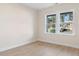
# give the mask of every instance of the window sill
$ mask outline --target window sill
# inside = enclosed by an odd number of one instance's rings
[[[74,36],[76,34],[74,33],[70,34],[60,33],[53,33],[45,32],[45,34],[52,35],[67,35]]]

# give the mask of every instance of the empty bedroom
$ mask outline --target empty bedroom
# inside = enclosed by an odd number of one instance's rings
[[[0,56],[79,56],[79,3],[0,3]]]

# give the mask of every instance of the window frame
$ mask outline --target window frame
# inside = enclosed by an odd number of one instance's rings
[[[49,14],[45,15],[45,33],[48,34],[56,34],[56,32],[54,33],[50,32],[52,33],[48,32],[47,31],[47,25],[46,27],[47,23],[47,16],[52,15],[56,15],[56,23],[57,21],[57,17],[56,13],[51,13],[53,14]],[[56,25],[56,24],[55,23],[55,25]],[[56,31],[56,28],[55,29]]]
[[[45,33],[48,34],[54,34],[67,35],[75,35],[75,29],[74,25],[75,21],[75,14],[74,10],[67,10],[65,11],[66,10],[62,11],[50,14],[45,15]],[[58,30],[60,30],[60,19],[61,21],[60,16],[61,13],[66,13],[67,12],[72,12],[73,13],[72,26],[72,33],[70,34],[64,33],[62,33]],[[55,23],[56,27],[55,30],[57,31],[54,33],[50,32],[52,33],[46,31],[47,29],[47,16],[50,15],[54,15],[55,13],[56,17],[56,25]]]

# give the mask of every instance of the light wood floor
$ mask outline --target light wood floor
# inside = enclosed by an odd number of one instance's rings
[[[0,52],[0,55],[3,56],[79,56],[79,49],[67,47],[58,45],[52,44],[41,42],[35,42],[33,43],[19,47],[12,49],[9,50],[4,52]]]

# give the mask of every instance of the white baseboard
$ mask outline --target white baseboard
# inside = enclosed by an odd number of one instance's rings
[[[79,49],[79,45],[76,45],[70,44],[71,45],[67,44],[58,43],[54,42],[50,41],[50,42],[45,40],[41,40],[39,39],[38,41],[44,42],[52,44],[60,45],[69,47],[74,48],[75,48]]]
[[[21,43],[22,44],[15,45],[10,47],[4,48],[0,48],[0,52],[1,52],[14,48],[27,44],[29,44],[33,42],[36,42],[36,40],[29,40],[29,41]]]

